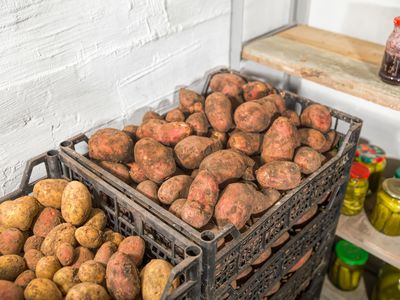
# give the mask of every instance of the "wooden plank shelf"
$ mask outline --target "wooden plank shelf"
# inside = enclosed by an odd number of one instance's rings
[[[364,281],[363,278],[360,282],[359,286],[353,291],[342,291],[336,288],[330,281],[326,275],[323,286],[321,293],[320,300],[349,300],[347,299],[356,300],[364,300],[368,299],[368,297]]]
[[[389,85],[381,81],[378,74],[384,51],[384,46],[354,38],[303,25],[299,25],[271,36],[262,37],[252,41],[245,45],[242,51],[242,58],[253,61],[267,66],[326,86],[367,100],[392,109],[400,111],[400,86]]]
[[[377,231],[370,223],[364,209],[360,214],[353,216],[346,216],[342,215],[340,216],[338,226],[336,231],[336,235],[346,240],[363,249],[384,261],[400,269],[400,237],[393,237],[387,236]]]

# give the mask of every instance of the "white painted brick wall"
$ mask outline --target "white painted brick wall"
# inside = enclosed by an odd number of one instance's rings
[[[230,0],[198,0],[194,1],[178,0],[115,0],[111,1],[93,0],[71,0],[67,1],[47,0],[1,0],[0,5],[0,196],[14,189],[18,184],[26,160],[49,149],[57,147],[60,141],[68,137],[145,106],[156,107],[161,99],[168,99],[178,84],[187,84],[203,75],[205,71],[218,65],[227,65],[229,52],[229,22]]]

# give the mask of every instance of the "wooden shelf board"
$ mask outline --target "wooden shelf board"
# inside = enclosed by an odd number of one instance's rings
[[[400,111],[400,86],[389,85],[381,81],[378,74],[384,51],[384,46],[338,34],[303,25],[300,25],[272,36],[262,37],[250,42],[244,46],[241,57],[267,66],[326,86],[367,100],[392,109]]]
[[[400,269],[400,237],[393,237],[387,236],[377,231],[370,223],[364,209],[361,213],[355,216],[346,216],[342,215],[340,216],[338,226],[336,231],[336,235],[346,240],[363,249],[384,261]]]
[[[322,288],[320,300],[350,300],[348,299],[355,300],[364,300],[368,299],[367,293],[364,281],[362,279],[360,282],[358,288],[353,291],[342,291],[336,288],[330,281],[326,276],[324,280],[323,288]]]

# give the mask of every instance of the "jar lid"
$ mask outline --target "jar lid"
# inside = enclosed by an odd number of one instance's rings
[[[382,188],[387,194],[393,198],[400,200],[400,179],[394,178],[387,178],[389,179],[385,179],[382,184]]]
[[[394,18],[393,22],[395,26],[400,26],[400,16],[398,16]]]
[[[367,163],[378,163],[384,161],[386,158],[386,154],[383,149],[377,146],[373,145],[363,144],[359,144],[357,147],[356,153],[356,157],[359,157],[362,162]]]
[[[367,166],[359,162],[354,162],[352,165],[350,172],[350,174],[351,178],[358,179],[368,179],[370,172]]]
[[[339,240],[341,241],[337,242],[335,248],[336,254],[341,260],[349,265],[355,266],[358,265],[362,265],[366,263],[368,259],[368,253],[364,250],[360,248],[345,240]]]
[[[395,172],[395,178],[400,178],[400,167],[396,169]]]

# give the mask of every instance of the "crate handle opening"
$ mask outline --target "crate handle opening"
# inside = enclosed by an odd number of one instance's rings
[[[195,257],[200,255],[201,253],[201,249],[199,247],[195,246],[190,246],[185,249],[185,252],[187,256]]]

